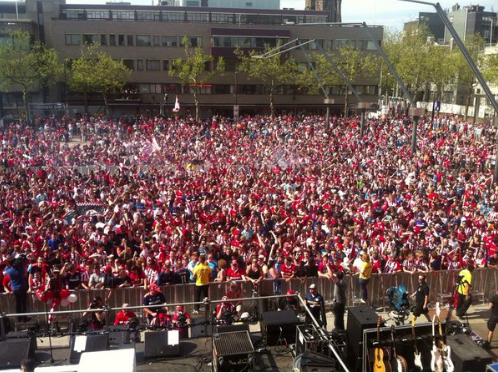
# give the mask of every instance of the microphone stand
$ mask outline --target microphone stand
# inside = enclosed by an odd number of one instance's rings
[[[44,306],[46,315],[46,319],[48,335],[49,339],[50,357],[50,363],[53,364],[54,364],[53,351],[51,337],[51,330],[49,320],[49,316],[46,303],[44,303]]]

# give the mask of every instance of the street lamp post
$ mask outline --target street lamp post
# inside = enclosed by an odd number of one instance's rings
[[[411,111],[412,119],[413,117],[412,136],[411,147],[412,157],[415,155],[417,146],[417,138],[418,124],[419,120],[424,113],[425,110],[422,108],[412,108]]]

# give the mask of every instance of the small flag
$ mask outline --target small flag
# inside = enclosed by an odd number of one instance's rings
[[[161,150],[161,148],[157,141],[155,137],[153,137],[152,144],[152,148],[153,152],[156,152]]]
[[[180,111],[180,105],[178,96],[176,96],[176,100],[175,105],[173,111],[176,112]]]

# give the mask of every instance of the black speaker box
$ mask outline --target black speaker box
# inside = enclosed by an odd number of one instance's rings
[[[294,311],[290,310],[287,311],[278,311],[266,312],[262,314],[262,319],[260,323],[260,327],[263,338],[266,338],[267,345],[272,346],[276,345],[284,338],[288,345],[295,342],[296,332],[296,326],[301,324]]]
[[[377,327],[378,314],[370,307],[364,306],[358,306],[350,308],[349,307],[347,319],[347,343],[348,355],[354,355],[353,359],[362,358],[363,334],[363,330]]]
[[[190,329],[190,337],[193,338],[211,337],[213,335],[213,331],[214,327],[212,324],[206,325],[205,320],[204,318],[198,318],[196,319],[192,319]]]
[[[76,335],[71,336],[70,341],[70,364],[79,364],[80,359],[82,353],[87,352],[92,352],[109,350],[109,334],[105,333],[104,334],[86,335]],[[81,338],[86,336],[86,344],[84,350],[79,350],[77,344],[76,345],[77,338]],[[75,343],[77,348],[75,351]]]
[[[167,357],[180,356],[179,330],[170,330],[166,331],[148,332],[144,333],[144,358],[146,359],[160,357]]]
[[[14,339],[7,339],[3,341],[0,341],[0,368],[4,369],[7,368],[20,368],[21,362],[24,358],[32,357],[36,348],[36,340],[33,338],[18,338]]]
[[[451,347],[451,359],[454,365],[454,372],[482,372],[486,371],[486,365],[493,363],[493,357],[485,350],[477,345],[465,334],[459,334],[455,335],[447,336],[447,345]]]
[[[221,333],[231,332],[240,331],[246,331],[250,332],[249,325],[250,324],[234,324],[232,325],[217,325],[216,328],[216,334]]]

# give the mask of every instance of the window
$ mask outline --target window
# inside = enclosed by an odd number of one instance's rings
[[[207,13],[187,13],[187,21],[191,22],[204,23],[208,23],[209,21],[209,14]]]
[[[127,35],[127,45],[130,46],[134,46],[134,36],[132,35]]]
[[[118,44],[119,46],[123,46],[127,45],[125,43],[125,35],[118,35]]]
[[[141,11],[137,11],[137,20],[140,21],[159,21],[160,19],[160,12],[155,12]]]
[[[85,15],[84,14],[84,10],[67,10],[66,13],[66,18],[69,19],[84,19]]]
[[[153,36],[153,45],[154,47],[158,47],[161,46],[160,40],[160,36]]]
[[[146,70],[149,71],[159,71],[160,69],[160,61],[158,60],[146,60]]]
[[[96,43],[100,41],[100,38],[95,34],[84,34],[83,37],[83,43],[86,44],[91,44]]]
[[[176,47],[178,46],[177,37],[175,36],[163,36],[162,39],[162,46],[165,47]]]
[[[67,34],[65,35],[66,45],[80,45],[81,43],[81,35],[79,34]]]
[[[116,46],[116,35],[114,34],[110,34],[109,37],[109,45],[112,46]]]
[[[139,59],[138,61],[137,59],[137,70],[142,71],[143,69],[143,60]]]
[[[102,46],[106,46],[107,44],[107,35],[105,34],[101,34],[100,43]]]
[[[132,70],[135,70],[135,63],[133,59],[123,59],[122,61],[124,65],[128,68]]]
[[[188,37],[190,47],[201,47],[202,45],[202,37],[192,36],[190,37]],[[183,41],[183,37],[180,43],[180,46],[184,46]]]
[[[103,10],[104,11],[96,10],[88,10],[87,9],[86,14],[87,19],[96,19],[94,20],[103,19],[108,19],[110,18],[109,13],[109,11]]]
[[[320,46],[323,50],[324,46],[324,39],[316,39],[311,43],[309,45],[309,49],[311,50],[315,50],[319,49],[318,46]]]
[[[245,7],[252,8],[253,4],[252,2],[246,2]]]
[[[185,5],[188,7],[198,7],[200,6],[200,2],[197,0],[187,0]]]
[[[335,50],[344,48],[348,47],[355,48],[356,46],[356,42],[355,40],[343,39],[335,39],[337,40],[333,40],[333,49],[335,49]]]
[[[112,11],[112,19],[115,20],[127,21],[131,21],[135,20],[135,15],[134,11]]]
[[[163,71],[168,71],[169,69],[169,60],[165,60],[161,61],[163,62]]]
[[[183,22],[185,19],[185,13],[183,12],[163,12],[162,18],[164,22]]]
[[[211,15],[211,23],[233,23],[234,16],[233,14],[213,13]]]
[[[151,46],[151,36],[149,35],[137,35],[136,38],[136,45],[139,46]]]
[[[374,42],[370,40],[360,40],[359,43],[360,48],[364,50],[372,50],[372,51],[376,50],[376,48]]]

